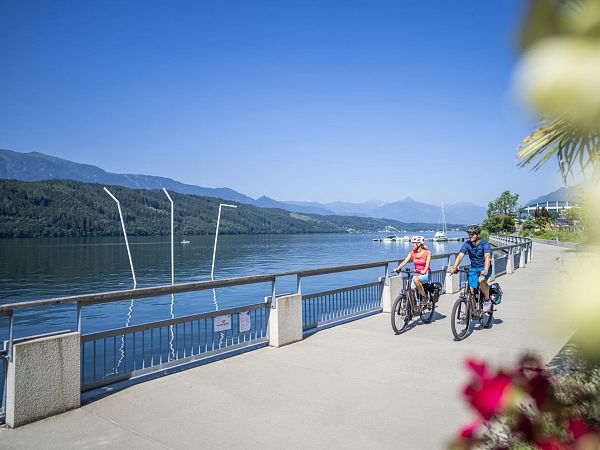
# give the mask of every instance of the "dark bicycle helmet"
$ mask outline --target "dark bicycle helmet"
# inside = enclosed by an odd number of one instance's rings
[[[470,225],[467,231],[469,233],[480,234],[481,230],[481,228],[477,225]]]

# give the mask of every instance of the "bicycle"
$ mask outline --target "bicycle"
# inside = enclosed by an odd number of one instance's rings
[[[454,304],[452,310],[452,314],[451,327],[455,340],[459,341],[465,339],[470,333],[470,326],[472,320],[478,319],[481,325],[485,329],[489,329],[492,325],[494,309],[492,304],[489,310],[484,311],[483,304],[485,300],[480,290],[479,286],[472,291],[469,285],[469,278],[470,268],[463,268],[456,271],[465,273],[465,283],[460,295]],[[479,275],[482,271],[473,271]]]
[[[439,297],[439,293],[437,288],[434,283],[424,283],[423,285],[425,292],[425,299],[417,298],[417,294],[415,289],[410,288],[412,279],[415,272],[409,269],[404,269],[404,272],[408,275],[405,286],[400,294],[393,303],[391,314],[391,324],[395,334],[400,334],[406,330],[410,321],[413,317],[418,315],[425,324],[431,323],[433,319],[435,311],[436,303]]]

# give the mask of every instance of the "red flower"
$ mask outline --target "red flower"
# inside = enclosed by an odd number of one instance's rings
[[[545,373],[539,372],[531,378],[528,382],[529,388],[529,392],[538,407],[541,407],[546,401],[550,395],[552,391],[552,386],[548,378]]]
[[[512,383],[511,377],[501,372],[492,377],[488,376],[482,377],[466,387],[463,394],[468,398],[472,406],[476,409],[483,419],[488,420],[492,418],[495,414],[504,409],[507,403],[507,399]]]
[[[487,370],[485,363],[474,360],[476,359],[471,359],[466,362],[466,363],[469,368],[477,375],[481,378],[482,377],[486,374]]]
[[[571,418],[568,423],[568,427],[569,431],[573,434],[574,439],[576,440],[585,435],[593,431],[584,420],[577,418]]]
[[[540,450],[568,450],[568,446],[556,438],[554,437],[546,437],[538,439],[535,443]]]
[[[460,438],[463,439],[469,439],[473,438],[474,435],[480,424],[478,422],[474,421],[473,421],[462,428],[460,432]]]

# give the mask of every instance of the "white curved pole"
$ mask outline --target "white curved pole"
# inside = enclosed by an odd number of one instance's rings
[[[211,271],[211,280],[214,280],[214,268],[215,260],[218,235],[220,220],[221,211],[222,207],[238,208],[234,205],[224,204],[220,204],[219,207],[217,224],[214,245],[212,262]]]
[[[211,280],[214,280],[214,268],[218,235],[220,220],[221,211],[222,207],[238,208],[234,205],[224,204],[220,204],[219,207],[217,224],[216,229],[214,245],[212,262],[211,269]],[[219,311],[219,306],[217,300],[216,293],[216,289],[213,288],[213,301],[215,305],[215,311]],[[223,332],[220,332],[219,347],[220,349],[225,336]]]
[[[163,190],[169,200],[171,204],[171,266],[172,284],[173,286],[175,280],[174,275],[174,204],[172,199],[169,194],[165,188],[163,188]]]
[[[123,231],[130,264],[133,280],[133,284],[134,284],[133,288],[135,289],[137,285],[136,277],[135,274],[130,250],[127,235],[124,221],[120,204],[119,200],[104,186],[104,189],[112,199],[116,202],[118,209],[122,226]]]
[[[175,278],[174,277],[174,203],[171,197],[164,187],[163,190],[171,204],[171,265],[172,285],[174,285]],[[169,345],[170,351],[170,357],[175,360],[175,350],[173,345],[174,339],[174,334],[173,325],[170,325],[169,329],[170,335]],[[174,319],[174,294],[171,295],[170,314],[171,319]]]

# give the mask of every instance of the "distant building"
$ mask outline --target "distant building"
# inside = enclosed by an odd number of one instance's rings
[[[536,209],[540,213],[544,210],[551,214],[556,212],[560,216],[563,211],[579,205],[574,202],[567,200],[557,200],[555,201],[548,201],[529,204],[519,210],[519,217],[523,219],[535,215]]]
[[[579,206],[577,202],[574,200],[572,192],[567,187],[563,187],[555,191],[530,201],[520,209],[518,215],[520,219],[525,219],[528,217],[536,215],[536,210],[538,215],[562,216],[562,213],[570,208]]]

